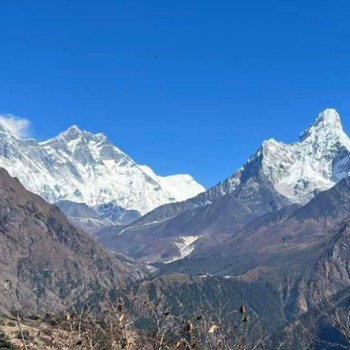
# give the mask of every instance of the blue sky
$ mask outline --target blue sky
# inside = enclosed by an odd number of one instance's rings
[[[319,112],[328,107],[336,107],[341,114],[345,129],[350,131],[350,2],[346,0],[271,1],[197,0],[119,0],[84,1],[10,0],[0,2],[0,114],[8,113],[31,120],[30,133],[38,139],[49,138],[73,124],[93,132],[104,132],[119,147],[141,164],[149,164],[158,174],[190,173],[208,188],[223,179],[244,163],[264,139],[272,137],[286,142],[295,141],[302,130],[312,123]]]

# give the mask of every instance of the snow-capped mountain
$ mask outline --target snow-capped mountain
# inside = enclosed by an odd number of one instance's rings
[[[67,201],[79,203],[84,203],[90,207],[98,207],[112,203],[119,208],[136,211],[142,215],[163,204],[186,199],[196,195],[205,190],[190,175],[177,175],[165,177],[156,176],[150,168],[138,165],[128,156],[112,144],[103,133],[93,134],[89,132],[80,130],[76,125],[72,127],[55,137],[44,142],[38,142],[32,139],[19,139],[7,129],[0,125],[0,166],[8,170],[11,175],[17,177],[26,188],[52,203]]]
[[[339,114],[333,109],[327,109],[321,113],[313,124],[300,135],[299,142],[291,144],[285,144],[272,139],[265,141],[256,153],[249,160],[246,165],[228,180],[231,184],[231,192],[252,175],[258,174],[270,183],[277,193],[289,199],[292,203],[305,204],[318,193],[332,187],[340,180],[349,175],[350,171],[350,140],[343,130]]]
[[[165,256],[169,260],[181,255],[175,244],[179,237],[193,236],[200,237],[194,244],[203,244],[200,238],[226,233],[232,233],[242,228],[247,222],[267,213],[277,211],[292,204],[304,205],[321,192],[329,189],[342,179],[350,175],[350,140],[343,130],[338,113],[333,109],[328,109],[319,114],[315,122],[301,135],[298,143],[286,144],[272,139],[265,141],[247,162],[229,178],[195,197],[185,201],[161,206],[126,227],[120,228],[109,228],[101,232],[99,240],[113,249],[121,249],[128,254],[141,259],[145,257],[148,261],[159,261],[159,256]],[[178,252],[174,257],[171,252]],[[160,252],[156,247],[161,247]]]
[[[139,220],[139,224],[167,219],[178,215],[185,211],[200,207],[209,205],[227,194],[234,193],[244,202],[250,201],[258,206],[262,199],[256,197],[256,191],[262,183],[290,203],[304,204],[320,192],[328,189],[335,185],[338,181],[350,174],[350,139],[344,132],[339,115],[334,109],[327,109],[319,115],[314,123],[300,135],[299,142],[287,144],[271,139],[264,141],[257,151],[252,155],[246,163],[229,177],[206,191],[188,200],[177,203],[164,205],[154,210]]]

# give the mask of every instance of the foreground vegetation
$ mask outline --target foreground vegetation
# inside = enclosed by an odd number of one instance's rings
[[[265,297],[261,304],[269,304],[262,308],[256,302],[256,297],[246,290],[245,285],[237,284],[235,290],[231,282],[214,279],[205,279],[206,283],[201,286],[198,282],[192,285],[185,279],[181,289],[176,280],[172,290],[167,283],[166,294],[158,285],[144,281],[138,288],[125,289],[103,294],[101,299],[80,301],[72,308],[67,307],[65,311],[34,315],[23,309],[16,299],[16,294],[8,287],[13,304],[10,312],[0,319],[0,349],[49,350],[176,350],[240,350],[277,349],[281,350],[332,349],[350,349],[350,292],[346,290],[328,299],[323,299],[308,312],[295,319],[276,326],[274,315],[280,315],[270,307],[272,301]],[[252,303],[247,306],[238,293],[243,292]],[[260,284],[260,293],[264,290]]]
[[[184,315],[173,316],[166,306],[160,304],[156,305],[150,302],[143,301],[141,317],[134,318],[126,307],[123,299],[113,302],[109,298],[104,302],[102,314],[98,315],[83,309],[77,311],[58,315],[48,314],[43,318],[35,316],[23,317],[12,312],[13,315],[3,318],[2,323],[3,340],[1,349],[11,349],[40,350],[58,349],[73,350],[137,350],[141,349],[150,350],[183,349],[231,349],[236,350],[264,349],[264,341],[258,322],[252,322],[244,304],[237,310],[233,311],[230,319],[222,319],[222,310],[203,310],[189,318]]]

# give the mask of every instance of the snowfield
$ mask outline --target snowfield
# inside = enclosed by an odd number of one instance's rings
[[[6,128],[0,124],[0,166],[5,168],[13,176],[17,177],[26,188],[52,203],[64,200],[86,204],[93,207],[108,203],[113,203],[127,210],[136,210],[142,215],[163,204],[184,200],[206,190],[189,175],[157,176],[150,168],[136,164],[131,158],[111,143],[105,135],[100,133],[96,134],[81,130],[76,126],[72,127],[55,137],[44,142],[38,142],[32,139],[19,139]]]

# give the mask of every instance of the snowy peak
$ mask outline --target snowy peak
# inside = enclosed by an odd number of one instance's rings
[[[318,125],[323,123],[324,126],[328,126],[342,129],[341,121],[338,112],[334,109],[329,108],[320,113],[314,124]]]
[[[255,217],[271,212],[275,212],[294,203],[305,204],[319,193],[333,187],[340,179],[350,176],[350,152],[349,139],[342,129],[339,116],[335,110],[329,109],[320,114],[314,123],[305,133],[305,137],[299,142],[288,144],[271,139],[264,141],[255,153],[250,157],[246,163],[231,176],[205,192],[184,202],[163,206],[157,209],[123,229],[123,235],[115,235],[121,231],[105,231],[100,240],[111,247],[127,247],[126,253],[149,254],[154,246],[158,247],[153,253],[157,260],[161,256],[171,256],[174,260],[191,253],[194,248],[201,249],[211,241],[206,239],[211,235],[222,234],[226,237],[227,232],[242,232],[240,224],[244,225]],[[175,244],[178,249],[178,256],[170,255],[164,242]],[[198,236],[206,236],[196,248],[196,242],[190,240]],[[288,210],[279,212],[278,216],[288,215]],[[187,237],[190,241],[186,242],[183,237]],[[269,220],[273,217],[268,215]]]
[[[94,140],[107,142],[108,141],[106,136],[102,133],[94,134],[85,130],[81,130],[78,126],[74,125],[62,132],[57,136],[50,139],[41,143],[46,144],[54,142],[63,141],[67,143],[69,143],[73,141],[86,143],[90,142]]]
[[[271,139],[264,141],[259,149],[248,161],[243,168],[226,181],[233,184],[228,191],[233,192],[238,186],[243,186],[247,183],[263,182],[273,188],[276,192],[285,197],[292,203],[304,204],[314,197],[317,193],[328,189],[335,185],[338,181],[350,175],[350,140],[343,130],[339,114],[333,109],[327,109],[319,114],[316,120],[301,136],[299,142],[287,144]]]
[[[182,174],[166,176],[158,176],[154,173],[152,169],[147,166],[143,165],[139,166],[145,173],[157,182],[170,193],[179,201],[183,201],[205,191],[204,187],[196,182],[193,177],[187,174]]]
[[[82,163],[85,165],[90,162],[95,163],[110,159],[116,161],[122,159],[127,162],[133,162],[128,156],[110,142],[105,134],[101,133],[94,134],[90,132],[81,129],[74,125],[57,136],[41,143],[42,146],[51,154],[59,152],[71,161]]]
[[[300,142],[304,141],[308,138],[316,135],[323,134],[343,134],[343,129],[340,117],[335,109],[327,109],[321,112],[315,122],[306,130],[300,135]]]
[[[277,149],[283,145],[282,143],[272,138],[269,139],[264,141],[258,151],[258,153],[265,157],[268,157],[275,152],[276,152]]]
[[[119,208],[136,211],[143,214],[161,205],[190,198],[205,189],[192,179],[187,181],[167,181],[166,177],[157,176],[153,171],[146,171],[141,168],[127,155],[111,143],[103,133],[94,134],[83,130],[74,125],[57,136],[46,141],[38,143],[34,140],[26,140],[18,139],[6,128],[0,127],[0,167],[4,167],[13,176],[17,177],[27,189],[41,196],[49,202],[54,203],[61,201],[67,201],[86,204],[91,207],[97,207],[107,204],[111,204]]]
[[[83,132],[78,126],[74,125],[73,125],[65,131],[60,134],[61,135],[66,138],[70,139],[71,138],[75,138],[80,137],[83,133]]]

